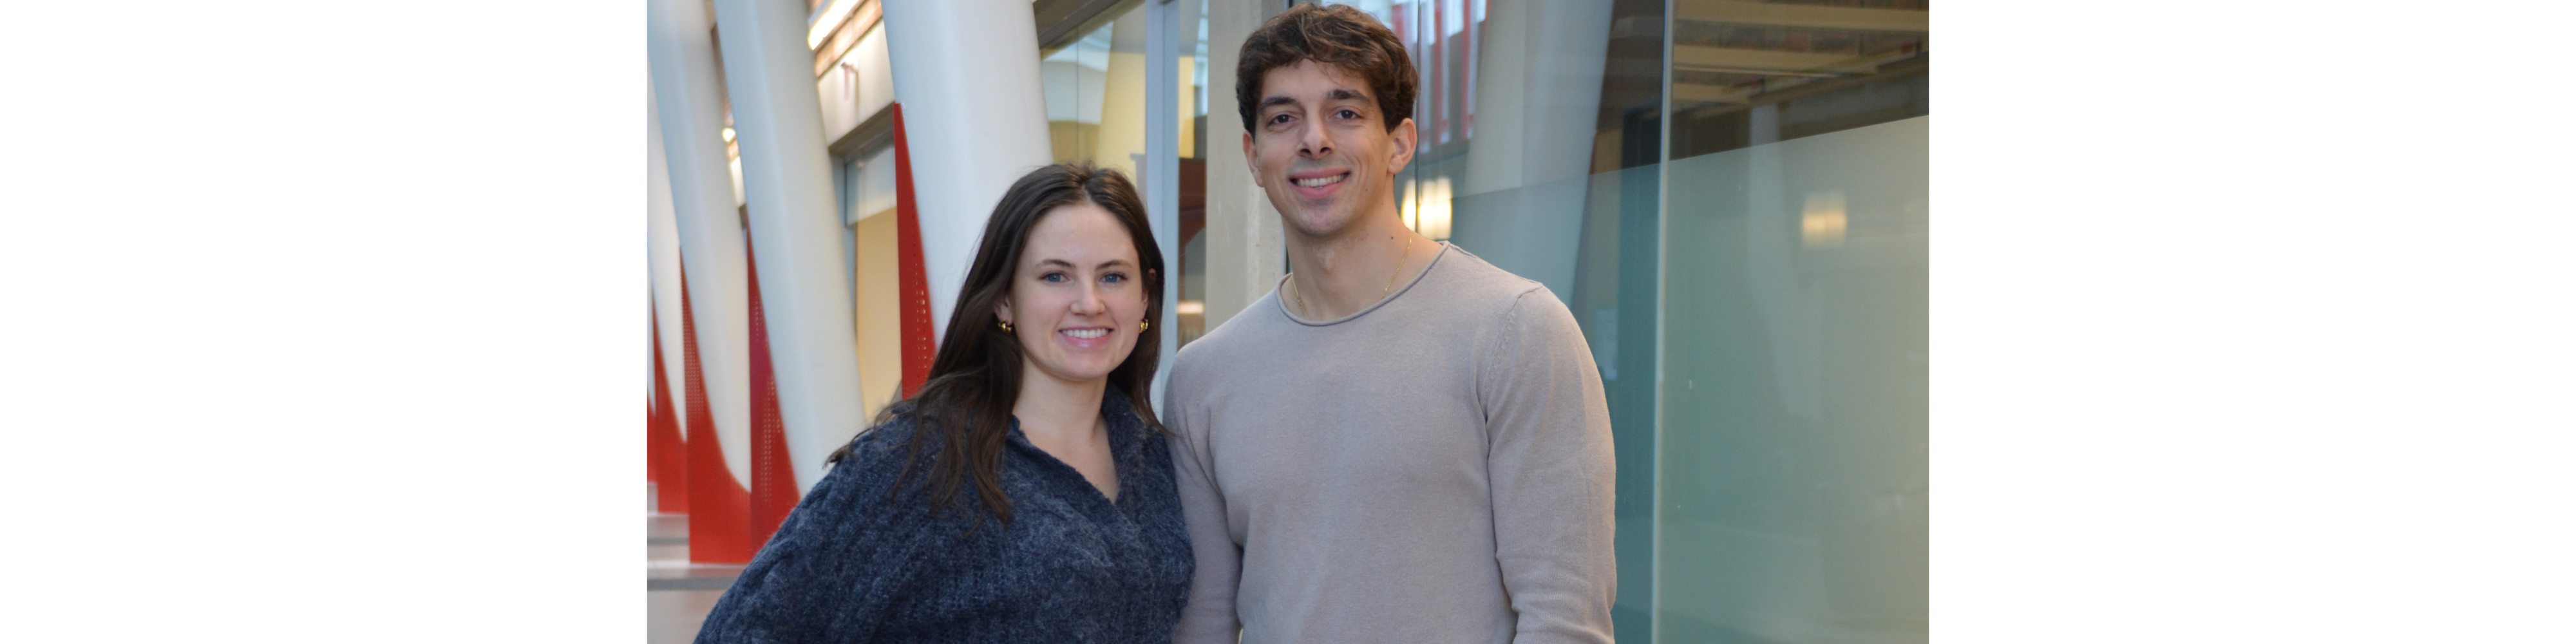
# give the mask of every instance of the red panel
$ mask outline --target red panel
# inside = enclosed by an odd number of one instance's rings
[[[798,496],[778,405],[776,381],[767,336],[759,279],[749,240],[746,235],[746,255],[749,284],[751,390],[753,395],[751,415],[751,481],[748,532],[753,543],[764,544],[796,504]]]
[[[1466,69],[1459,94],[1462,98],[1460,138],[1472,137],[1475,105],[1474,83],[1479,82],[1477,62],[1480,54],[1478,47],[1478,36],[1484,24],[1484,13],[1483,0],[1472,0],[1464,6],[1468,15],[1463,17],[1463,64]]]
[[[1430,72],[1429,82],[1424,84],[1429,91],[1432,116],[1431,132],[1420,134],[1420,140],[1435,144],[1447,142],[1447,94],[1445,82],[1447,40],[1445,30],[1445,2],[1429,2],[1432,15],[1431,30],[1427,40],[1428,61],[1426,66]]]
[[[652,321],[653,339],[652,364],[653,400],[648,417],[648,459],[650,475],[656,483],[657,512],[669,514],[686,514],[688,505],[685,445],[679,431],[678,416],[669,386],[658,328],[658,314]]]
[[[935,351],[935,333],[926,282],[926,274],[905,123],[900,103],[890,104],[897,185],[897,196],[899,283],[901,303],[902,368],[901,395],[909,398],[926,382]]]
[[[688,473],[690,561],[702,563],[748,563],[760,544],[749,539],[747,508],[750,494],[732,476],[725,463],[710,410],[688,292],[683,267],[682,280],[685,367],[688,423],[686,440]]]

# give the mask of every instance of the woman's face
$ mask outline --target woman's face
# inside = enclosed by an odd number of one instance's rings
[[[1024,351],[1027,369],[1067,383],[1099,382],[1127,358],[1137,341],[1147,305],[1138,254],[1127,230],[1111,213],[1092,203],[1081,203],[1058,207],[1042,215],[1031,230],[1016,265],[1009,294],[995,307],[998,320],[1009,322]]]

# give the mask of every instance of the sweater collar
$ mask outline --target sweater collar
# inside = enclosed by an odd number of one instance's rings
[[[1105,388],[1101,404],[1101,416],[1106,422],[1111,455],[1121,473],[1143,466],[1139,460],[1150,431],[1123,390],[1114,384]],[[1028,439],[1020,427],[1020,420],[1014,415],[1010,420],[1008,440],[1016,445],[1033,450],[1037,449]]]

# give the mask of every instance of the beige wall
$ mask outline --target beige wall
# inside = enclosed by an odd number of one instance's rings
[[[853,225],[855,232],[854,303],[863,412],[872,419],[881,407],[895,399],[901,374],[900,298],[898,277],[896,216],[891,208],[861,218]]]

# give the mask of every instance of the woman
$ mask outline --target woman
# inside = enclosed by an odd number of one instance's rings
[[[1168,642],[1184,601],[1194,562],[1180,517],[1167,442],[1147,396],[1160,348],[1149,322],[1159,310],[1165,271],[1132,184],[1116,171],[1058,164],[1033,171],[1011,186],[991,217],[924,387],[880,414],[874,426],[830,457],[834,464],[720,600],[701,628],[697,642]]]

